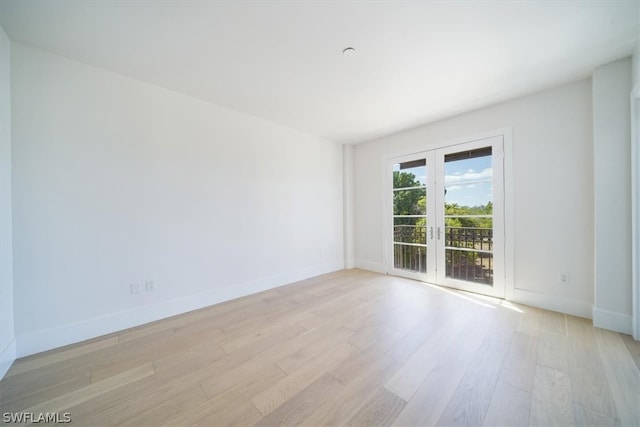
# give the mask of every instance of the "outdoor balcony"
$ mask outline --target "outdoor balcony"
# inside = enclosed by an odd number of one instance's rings
[[[489,228],[463,227],[445,227],[444,235],[446,276],[449,278],[490,285],[493,283],[493,230]],[[394,264],[395,268],[416,272],[425,273],[427,262],[427,227],[420,225],[395,225],[394,230]]]

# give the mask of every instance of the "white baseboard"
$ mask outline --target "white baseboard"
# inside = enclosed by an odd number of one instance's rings
[[[363,260],[355,260],[355,267],[361,269],[378,273],[385,274],[387,273],[387,269],[384,263],[375,262]]]
[[[4,348],[0,354],[0,378],[1,380],[8,371],[16,358],[16,340],[12,339],[10,343]]]
[[[511,301],[535,307],[585,318],[592,318],[592,311],[591,302],[583,301],[552,295],[540,293],[519,289],[514,289]]]
[[[631,315],[607,311],[608,310],[599,309],[594,306],[593,309],[593,326],[631,335],[632,333],[632,317]]]
[[[74,323],[61,325],[46,329],[20,334],[16,337],[17,345],[17,353],[14,343],[14,356],[22,357],[108,334],[202,308],[219,303],[284,285],[290,283],[344,269],[343,261],[339,261],[315,266],[241,284],[235,284],[210,291],[178,298],[131,310],[101,316]]]
[[[518,289],[511,289],[512,295],[510,301],[544,309],[586,318],[592,319],[592,302],[581,301],[563,297],[545,294]],[[387,274],[386,265],[383,263],[361,260],[356,260],[355,265],[356,268],[383,274]]]

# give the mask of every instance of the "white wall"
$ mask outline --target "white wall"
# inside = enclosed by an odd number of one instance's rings
[[[632,79],[631,60],[628,58],[596,68],[593,73],[594,180],[595,244],[595,280],[594,325],[631,334],[632,293],[631,282],[631,193],[630,98]]]
[[[12,165],[11,156],[11,109],[10,70],[11,42],[0,27],[0,353],[0,379],[5,374],[15,359],[16,353],[16,347],[14,329],[14,309],[12,229],[12,205],[11,182]]]
[[[344,266],[347,270],[355,267],[354,254],[354,246],[355,242],[354,229],[354,177],[353,160],[354,146],[346,144],[343,147],[343,183],[344,187],[343,194],[343,207],[344,211],[343,218],[344,254],[345,259]]]
[[[638,84],[640,84],[640,42],[636,43],[636,47],[632,56],[633,64],[633,82],[634,86]]]
[[[633,335],[636,340],[640,340],[640,41],[636,43],[636,48],[633,55],[633,91],[631,101],[631,118],[632,122],[631,149],[632,156],[631,161],[631,166],[632,174],[631,178],[632,200],[632,229],[633,235],[632,239],[633,251],[632,267],[633,269],[633,316],[634,318],[632,328]]]
[[[591,116],[591,81],[585,80],[472,112],[356,146],[355,151],[355,253],[357,266],[379,271],[386,271],[383,256],[383,196],[382,159],[390,154],[416,152],[447,141],[507,127],[513,129],[512,168],[513,172],[514,246],[514,283],[509,283],[514,300],[559,311],[590,317],[593,298],[593,270],[587,266],[593,264],[593,158]],[[559,283],[559,272],[569,272],[570,284]]]
[[[14,255],[17,343],[20,356],[102,334],[337,269],[343,268],[342,146],[166,90],[17,44],[13,45]],[[154,280],[156,291],[129,296],[129,282]]]

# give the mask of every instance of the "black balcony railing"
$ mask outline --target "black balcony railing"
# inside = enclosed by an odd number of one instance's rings
[[[457,227],[445,227],[445,246],[452,248],[459,248],[472,249],[484,251],[493,251],[493,230],[489,228]]]
[[[445,227],[444,237],[445,241],[445,258],[446,276],[455,279],[490,285],[493,283],[493,230],[489,228],[459,227]],[[426,245],[426,226],[396,225],[394,229],[394,242],[399,243],[394,245],[394,264],[396,268],[418,272],[426,272],[426,252],[427,248],[420,245]]]
[[[427,248],[423,246],[418,246],[395,244],[394,247],[394,267],[398,269],[414,272],[425,273],[427,265],[426,260],[426,252]]]
[[[406,225],[396,225],[394,228],[394,242],[410,243],[421,244],[426,244],[426,226]]]

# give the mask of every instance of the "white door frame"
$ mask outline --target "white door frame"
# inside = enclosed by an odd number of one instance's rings
[[[436,283],[435,270],[427,269],[426,273],[413,272],[396,269],[393,262],[393,235],[387,234],[388,238],[385,239],[386,252],[389,257],[386,262],[387,274],[405,277],[421,281]],[[393,191],[393,182],[389,179],[393,174],[393,164],[408,162],[415,160],[425,159],[430,166],[432,162],[433,153],[424,151],[387,159],[385,163],[385,200],[389,200],[389,196]],[[393,200],[386,204],[387,208],[385,214],[385,230],[392,230],[394,225]],[[426,261],[427,266],[435,264],[435,247],[433,247],[433,241],[427,237],[426,245],[427,251]],[[435,179],[435,171],[428,167],[426,169],[427,174],[426,178],[427,198],[430,187],[432,190]],[[435,213],[435,207],[433,202],[427,203],[425,217],[433,217]],[[427,223],[427,234],[429,227]]]
[[[503,298],[512,301],[514,294],[514,224],[513,217],[514,209],[513,196],[514,192],[513,188],[512,147],[512,128],[503,128],[495,130],[426,145],[419,150],[405,151],[386,155],[382,160],[382,173],[383,211],[382,219],[384,232],[382,238],[384,251],[383,256],[386,274],[393,274],[392,266],[393,258],[393,249],[389,243],[393,237],[389,235],[392,231],[393,217],[392,212],[393,206],[390,205],[391,183],[389,179],[389,164],[395,159],[419,154],[429,151],[489,138],[501,136],[503,141],[503,177],[504,189],[503,193],[504,243],[503,252],[504,266],[503,270],[505,287]],[[415,279],[425,281],[424,275],[416,275]]]
[[[445,177],[445,164],[444,159],[446,154],[492,146],[492,153],[493,201],[494,205],[493,218],[493,233],[494,239],[493,254],[495,262],[493,268],[493,282],[492,286],[483,285],[475,283],[446,277],[445,270],[445,257],[441,256],[438,260],[438,273],[437,284],[468,291],[475,292],[502,298],[506,297],[505,272],[504,187],[503,156],[504,149],[502,136],[496,136],[449,146],[436,150],[436,164],[438,168],[436,177]],[[438,233],[445,231],[444,206],[444,199],[436,205],[436,213]],[[445,254],[445,238],[437,240],[438,249],[437,254]],[[444,183],[442,183],[442,189],[444,189]]]

